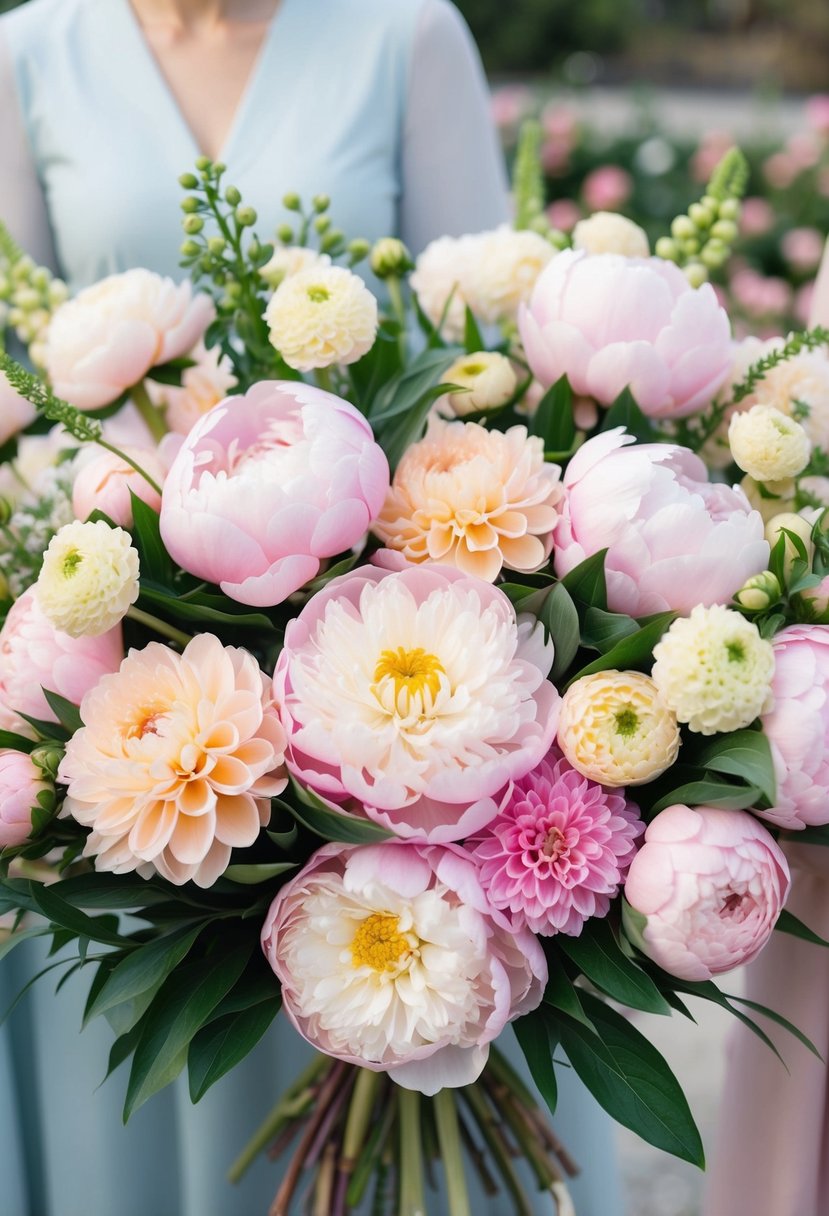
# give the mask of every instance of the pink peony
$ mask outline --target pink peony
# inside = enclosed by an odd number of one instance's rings
[[[161,511],[161,535],[170,554],[185,570],[220,586],[225,593],[242,603],[258,606],[277,605],[319,573],[321,562],[358,544],[383,505],[389,483],[388,463],[364,417],[351,405],[329,393],[300,382],[265,381],[254,386],[243,396],[229,398],[206,413],[188,434],[173,461],[164,486]]]
[[[566,233],[571,231],[582,217],[582,210],[574,200],[567,198],[560,198],[550,203],[546,210],[546,216],[552,227]]]
[[[36,416],[36,409],[29,401],[18,394],[9,383],[4,373],[0,372],[0,445],[4,444],[14,435],[32,422]]]
[[[820,262],[824,247],[824,239],[819,230],[813,227],[796,227],[788,230],[781,239],[781,251],[785,259],[796,272],[807,273],[816,269]]]
[[[555,567],[560,578],[588,557],[606,548],[606,572],[609,609],[639,616],[671,609],[687,615],[695,605],[726,604],[747,578],[766,569],[769,553],[761,518],[740,489],[708,481],[704,463],[688,449],[668,444],[629,445],[635,441],[620,427],[588,439],[568,465],[564,480],[566,497],[555,535]]]
[[[568,249],[554,258],[538,278],[529,303],[519,310],[519,326],[530,369],[548,387],[566,373],[576,394],[591,396],[608,406],[628,387],[645,414],[657,418],[680,418],[699,411],[712,402],[731,365],[731,341],[729,320],[708,283],[694,290],[677,266],[658,258],[630,258],[615,254],[589,255]]]
[[[588,918],[605,916],[634,855],[638,838],[644,829],[637,806],[625,798],[623,791],[610,790],[583,777],[555,750],[533,770],[515,784],[505,807],[484,829],[465,842],[479,865],[481,882],[494,906],[512,914],[515,922],[545,936],[558,932],[577,936]]]
[[[41,772],[28,755],[14,750],[0,749],[0,848],[14,847],[24,843],[29,837],[32,827],[32,812],[38,805],[39,796],[50,791],[51,787],[42,777]]]
[[[17,713],[52,722],[57,720],[45,698],[43,688],[57,693],[75,704],[107,673],[117,670],[123,656],[123,645],[120,625],[100,636],[74,638],[55,630],[39,607],[31,587],[13,605],[0,632],[0,728],[30,735],[31,731]]]
[[[390,571],[368,566],[333,579],[288,626],[274,677],[275,693],[289,741],[288,767],[301,781],[336,802],[356,801],[366,814],[401,836],[443,842],[460,839],[492,819],[499,810],[510,782],[521,778],[545,756],[555,736],[560,698],[547,679],[553,651],[535,620],[518,620],[504,592],[455,568],[429,563],[410,567],[393,555],[402,569]]]
[[[768,941],[791,885],[787,858],[766,829],[748,812],[678,804],[661,811],[647,829],[644,843],[632,862],[625,886],[625,922],[633,939],[644,953],[670,974],[692,981],[706,980],[751,961]]]
[[[774,227],[775,219],[775,211],[769,202],[761,196],[750,196],[743,200],[740,216],[740,232],[747,237],[763,235]]]
[[[810,127],[822,135],[829,135],[829,94],[813,94],[806,103],[806,118]]]
[[[772,685],[774,706],[762,719],[763,730],[770,743],[777,781],[777,800],[773,809],[755,812],[781,828],[796,830],[829,823],[829,627],[816,624],[787,626],[774,637],[775,670]]]
[[[458,848],[389,842],[367,848],[330,844],[320,849],[297,877],[283,887],[272,904],[262,930],[262,949],[282,985],[283,1007],[295,1027],[317,1050],[376,1071],[385,1071],[401,1086],[428,1094],[474,1083],[486,1063],[489,1046],[509,1021],[539,1006],[548,975],[545,957],[536,938],[526,928],[515,931],[506,917],[489,904],[473,861]]]
[[[72,507],[76,518],[84,522],[94,510],[100,510],[118,526],[129,529],[134,524],[130,491],[154,510],[159,510],[162,497],[139,472],[114,453],[105,450],[82,462],[75,477],[72,494]],[[160,485],[164,479],[164,466],[155,451],[149,448],[127,447],[120,449]]]
[[[607,164],[598,167],[587,175],[582,184],[582,195],[588,211],[618,211],[630,197],[633,187],[633,181],[629,173],[622,167],[614,164]]]
[[[196,345],[215,315],[211,299],[202,293],[194,296],[189,282],[179,284],[144,269],[134,269],[105,278],[58,308],[50,324],[45,347],[45,367],[55,392],[80,409],[91,410],[113,403],[126,390],[141,381],[150,369],[185,355]]]

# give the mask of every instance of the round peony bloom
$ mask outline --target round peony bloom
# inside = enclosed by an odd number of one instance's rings
[[[12,605],[0,632],[0,728],[31,736],[33,731],[18,714],[22,713],[43,721],[56,722],[57,718],[45,698],[43,688],[55,692],[74,704],[79,704],[85,693],[106,674],[117,670],[124,654],[120,624],[100,636],[75,638],[56,630],[38,605],[34,587],[30,587]]]
[[[183,371],[180,386],[149,383],[150,395],[154,402],[165,410],[165,419],[170,430],[177,434],[186,435],[200,418],[228,395],[238,382],[232,370],[232,364],[218,346],[208,350],[201,341],[188,356],[196,362]]]
[[[139,472],[116,454],[104,450],[91,459],[81,463],[74,481],[72,493],[72,507],[77,520],[85,521],[94,510],[104,512],[118,527],[132,528],[133,512],[130,491],[154,510],[159,510],[162,497]],[[147,448],[126,447],[121,450],[134,461],[159,485],[163,482],[165,474],[164,466],[155,450]]]
[[[56,311],[49,326],[44,353],[45,368],[55,393],[80,409],[92,410],[113,403],[126,390],[141,381],[150,369],[187,354],[202,336],[214,315],[213,303],[206,294],[193,294],[189,281],[179,284],[144,269],[134,269],[108,277],[79,293]]]
[[[598,211],[587,218],[578,222],[574,227],[572,236],[574,249],[583,251],[590,255],[615,254],[631,258],[649,258],[650,249],[647,235],[641,227],[625,217],[613,212],[605,211]]]
[[[22,845],[29,837],[32,830],[32,812],[39,804],[39,795],[52,792],[52,786],[44,780],[41,771],[27,754],[8,749],[0,749],[0,849]]]
[[[669,444],[630,445],[634,439],[619,427],[589,439],[571,460],[564,475],[565,499],[555,534],[555,568],[560,578],[597,551],[608,549],[605,565],[609,609],[638,616],[669,610],[688,614],[697,604],[727,603],[750,576],[767,569],[770,549],[763,533],[763,522],[739,489],[709,482],[703,461],[687,449]]]
[[[644,828],[637,806],[623,796],[585,778],[554,749],[544,761],[513,786],[507,804],[485,828],[467,840],[465,846],[479,864],[480,880],[492,905],[511,914],[513,922],[545,936],[560,932],[577,937],[587,919],[605,916],[626,874]]]
[[[251,846],[270,819],[270,798],[281,793],[287,782],[283,766],[285,738],[269,693],[269,683],[252,656],[240,648],[224,647],[214,635],[202,634],[191,640],[181,655],[156,642],[129,653],[116,673],[104,677],[81,701],[82,728],[69,740],[58,777],[69,788],[63,811],[91,829],[83,854],[95,859],[96,870],[122,873],[137,871],[145,878],[157,872],[177,886],[191,880],[201,887],[211,887],[228,865],[232,848]]]
[[[787,858],[766,829],[748,812],[676,804],[661,811],[647,828],[644,843],[633,860],[625,885],[625,925],[636,945],[669,974],[692,981],[703,981],[751,961],[767,943],[788,894],[790,879]]]
[[[428,1094],[474,1083],[486,1063],[489,1045],[509,1021],[539,1006],[548,974],[545,957],[536,938],[527,929],[514,930],[505,916],[490,905],[481,886],[476,866],[459,848],[388,842],[362,848],[331,843],[317,851],[299,875],[281,888],[268,913],[261,935],[263,949],[282,986],[284,1009],[299,1033],[321,1052],[388,1074],[399,1085]]]
[[[258,383],[243,396],[227,398],[202,418],[187,435],[168,471],[162,498],[161,535],[170,555],[187,571],[216,584],[234,600],[257,606],[270,606],[280,603],[319,573],[321,561],[356,546],[382,507],[389,484],[388,464],[365,419],[353,406],[331,394],[300,382],[267,381]]]
[[[367,566],[330,581],[288,626],[274,677],[275,693],[289,741],[288,767],[301,781],[337,803],[355,799],[367,815],[400,836],[443,842],[462,838],[495,817],[509,782],[521,778],[545,756],[555,736],[560,696],[545,678],[552,664],[552,649],[535,619],[517,619],[510,601],[499,589],[450,567],[431,563],[390,571]]]
[[[717,605],[708,608],[698,605],[688,617],[675,620],[655,647],[652,677],[665,704],[674,711],[679,722],[688,724],[690,730],[706,735],[745,728],[772,705],[771,684],[775,665],[772,644],[761,637],[756,625],[746,620],[739,612]]]
[[[76,521],[61,528],[49,543],[35,588],[40,607],[56,629],[75,637],[100,635],[107,632],[120,622],[139,595],[139,557],[128,532],[99,520],[93,523]]]
[[[743,412],[736,412],[731,419],[728,432],[728,439],[733,459],[740,468],[757,482],[776,482],[795,477],[807,467],[811,453],[811,443],[803,426],[773,406],[758,404]]]
[[[515,393],[517,385],[517,376],[510,360],[498,352],[481,351],[461,357],[442,374],[443,383],[458,386],[458,390],[439,397],[434,406],[439,413],[452,417],[462,418],[469,414],[499,409],[506,404]]]
[[[657,687],[651,678],[635,671],[608,670],[580,678],[569,687],[562,700],[557,742],[565,757],[576,770],[595,782],[612,787],[643,784],[654,779],[673,764],[678,754],[680,739],[676,716],[660,697]]]
[[[629,258],[614,254],[589,255],[584,252],[567,250],[554,259],[538,280],[529,303],[519,311],[519,327],[529,367],[546,388],[566,374],[576,394],[590,396],[608,406],[628,387],[645,415],[655,418],[682,418],[706,408],[715,397],[731,367],[730,322],[709,284],[693,290],[680,268],[659,258]]]
[[[433,416],[425,437],[407,449],[397,468],[383,509],[372,529],[388,547],[401,551],[410,562],[434,561],[456,566],[466,573],[493,582],[503,567],[528,572],[540,569],[552,549],[552,535],[558,516],[556,507],[562,496],[559,466],[545,462],[543,439],[528,436],[525,426],[514,426],[506,432],[490,431],[475,422],[447,422]]]
[[[288,365],[301,372],[356,362],[373,347],[378,327],[377,301],[359,276],[346,268],[319,264],[290,275],[282,281],[267,306],[265,317],[270,329],[270,341]]]
[[[772,710],[762,717],[762,726],[771,748],[777,783],[776,805],[769,810],[755,810],[756,814],[784,829],[795,830],[829,823],[829,629],[819,624],[800,624],[782,629],[773,640],[775,667],[772,689],[774,700]]]
[[[25,398],[19,395],[12,387],[4,373],[0,371],[0,445],[5,444],[11,437],[34,421],[37,412],[34,406]]]

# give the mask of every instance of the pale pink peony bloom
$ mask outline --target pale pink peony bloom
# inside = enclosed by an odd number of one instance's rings
[[[528,436],[525,426],[514,426],[506,432],[490,431],[475,422],[448,422],[433,417],[425,437],[407,450],[398,466],[383,509],[372,529],[386,546],[401,551],[409,562],[438,561],[493,583],[503,567],[526,572],[538,570],[549,557],[557,514],[556,506],[562,496],[559,466],[544,461],[544,444],[540,438]]]
[[[764,732],[770,743],[777,782],[777,799],[773,809],[755,812],[779,827],[794,830],[829,824],[829,627],[816,624],[801,624],[783,628],[773,640],[775,668],[772,684],[773,709],[761,719]]]
[[[128,654],[117,673],[104,677],[84,698],[80,708],[84,726],[69,740],[58,778],[69,787],[63,810],[92,831],[83,850],[99,870],[121,873],[137,871],[146,878],[157,872],[177,886],[191,880],[201,887],[212,886],[228,866],[232,848],[251,846],[270,819],[270,799],[284,790],[287,780],[283,766],[285,739],[269,690],[269,683],[253,656],[240,648],[224,647],[216,636],[201,633],[179,654],[156,642]]]
[[[811,227],[796,227],[788,230],[781,239],[781,250],[785,259],[796,272],[807,273],[816,269],[820,262],[824,247],[824,238],[818,229]]]
[[[60,307],[53,316],[47,335],[44,358],[46,370],[56,394],[82,410],[92,410],[109,404],[144,377],[150,369],[187,354],[196,344],[214,317],[214,307],[208,295],[193,293],[190,283],[177,284],[145,269],[135,269],[108,277],[86,289]]]
[[[630,197],[633,187],[633,181],[630,174],[621,166],[613,164],[606,164],[598,167],[587,175],[582,184],[582,196],[588,211],[618,211]]]
[[[27,754],[7,749],[0,749],[0,848],[14,847],[24,843],[32,832],[32,812],[38,805],[38,796],[51,790],[49,783],[43,780],[42,773]]]
[[[681,418],[705,408],[713,400],[731,365],[730,323],[708,283],[695,290],[676,266],[659,258],[629,258],[616,254],[594,255],[568,250],[556,256],[539,277],[528,304],[519,310],[519,327],[528,362],[536,378],[549,387],[566,373],[576,394],[593,397],[606,406],[628,387],[645,414],[657,418]]]
[[[159,510],[162,497],[137,470],[113,453],[104,450],[81,463],[74,481],[72,495],[72,508],[76,518],[83,521],[95,510],[103,512],[118,526],[129,529],[134,521],[130,491],[154,510]],[[164,481],[165,469],[155,450],[148,448],[127,447],[120,450],[132,459],[159,485]]]
[[[263,951],[281,983],[285,1011],[298,1032],[321,1052],[378,1071],[385,1071],[399,1085],[428,1094],[474,1083],[486,1063],[489,1046],[510,1020],[536,1009],[547,981],[547,963],[537,939],[526,929],[515,930],[505,916],[489,904],[473,861],[459,848],[388,842],[364,848],[331,843],[317,851],[299,875],[281,888],[268,913],[261,935]]]
[[[0,728],[31,735],[31,728],[17,715],[21,713],[46,721],[57,721],[43,693],[43,688],[56,693],[75,704],[79,704],[86,692],[106,674],[117,670],[124,654],[120,625],[99,636],[74,638],[55,630],[38,605],[33,588],[29,588],[12,606],[0,631]]]
[[[534,933],[579,935],[586,920],[605,916],[626,874],[644,828],[636,805],[626,798],[623,791],[607,789],[578,773],[555,749],[534,769],[515,784],[505,807],[485,828],[465,842],[479,866],[481,882],[494,906],[511,914],[516,925],[529,927]]]
[[[731,276],[729,285],[735,303],[752,317],[778,317],[787,312],[791,304],[792,292],[790,284],[780,277],[763,275],[749,266],[738,270]]]
[[[605,569],[610,610],[637,616],[668,610],[687,614],[697,605],[726,604],[747,579],[767,568],[769,551],[760,514],[752,510],[743,490],[708,481],[704,463],[689,450],[675,445],[655,444],[628,446],[634,439],[619,427],[588,440],[569,463],[564,480],[566,496],[555,534],[555,567],[560,578],[592,554],[608,548]]]
[[[195,576],[218,584],[232,599],[255,606],[270,606],[280,603],[319,573],[321,561],[357,545],[382,507],[389,484],[388,463],[366,420],[352,405],[327,392],[300,382],[267,381],[258,383],[243,396],[229,398],[212,409],[192,429],[180,447],[165,480],[161,511],[161,537],[174,560]]]
[[[639,948],[668,973],[692,981],[703,981],[751,961],[767,943],[788,894],[790,879],[787,859],[768,831],[748,812],[676,804],[660,812],[647,829],[644,842],[633,861],[623,891],[634,916],[625,908],[626,925]]]
[[[493,818],[502,805],[509,783],[523,776],[545,756],[556,734],[560,697],[546,677],[552,662],[552,649],[535,619],[519,619],[504,592],[453,567],[427,563],[410,567],[396,554],[388,554],[398,569],[360,568],[329,582],[288,626],[274,677],[275,694],[289,741],[288,766],[295,776],[320,794],[365,814],[400,836],[443,842],[462,838]]]
[[[195,364],[183,371],[181,386],[149,385],[151,397],[166,410],[165,419],[170,431],[186,436],[198,420],[218,403],[225,399],[237,383],[230,361],[217,346],[208,350],[200,341],[195,349],[188,354]]]
[[[775,219],[775,213],[773,208],[767,200],[761,196],[750,196],[743,200],[741,209],[739,225],[742,235],[750,237],[763,235],[774,227]]]
[[[4,444],[14,435],[28,425],[35,419],[37,411],[33,405],[25,398],[21,396],[13,389],[4,373],[0,371],[0,445]]]
[[[815,94],[808,99],[806,106],[806,119],[811,128],[824,136],[829,135],[829,94]]]

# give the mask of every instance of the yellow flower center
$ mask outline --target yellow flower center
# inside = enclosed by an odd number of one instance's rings
[[[76,549],[70,549],[65,555],[63,559],[62,568],[63,575],[66,577],[72,577],[83,560],[81,553]]]
[[[471,362],[463,365],[460,370],[464,375],[472,377],[480,375],[485,369],[484,365],[480,363]]]
[[[375,668],[374,679],[377,683],[387,676],[393,679],[395,687],[395,703],[399,700],[401,693],[405,694],[408,702],[414,697],[422,694],[428,689],[434,699],[440,688],[440,675],[446,672],[437,656],[427,653],[421,648],[407,650],[401,646],[395,650],[386,650],[382,651]]]
[[[410,944],[406,937],[398,932],[399,921],[396,916],[375,912],[359,925],[352,941],[352,961],[355,968],[369,966],[378,972],[393,969],[410,949]]]
[[[330,297],[330,293],[328,289],[323,286],[319,285],[317,286],[310,286],[307,291],[308,299],[313,303],[322,303],[328,301]]]
[[[617,732],[624,738],[629,738],[636,734],[639,726],[639,721],[637,713],[632,706],[628,705],[616,713],[615,718]]]

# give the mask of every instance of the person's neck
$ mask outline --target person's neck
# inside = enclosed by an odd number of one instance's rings
[[[160,24],[171,25],[183,30],[210,27],[225,23],[232,18],[240,22],[269,20],[277,6],[278,0],[129,0],[142,24]]]

